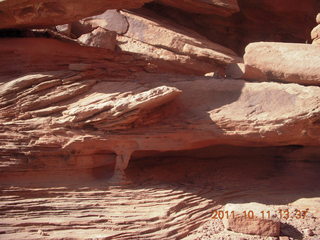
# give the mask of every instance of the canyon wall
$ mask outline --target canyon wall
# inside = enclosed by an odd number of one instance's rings
[[[61,239],[69,234],[77,240],[82,233],[98,235],[87,230],[97,223],[108,222],[108,231],[99,225],[102,238],[131,239],[141,235],[148,239],[175,239],[203,237],[203,231],[197,235],[195,231],[205,224],[209,209],[236,199],[286,205],[306,196],[318,197],[317,175],[320,141],[320,51],[318,30],[320,2],[316,0],[299,1],[279,0],[272,1],[236,0],[197,0],[180,1],[160,0],[114,1],[2,0],[0,4],[0,174],[4,220],[0,224],[0,234],[7,234],[8,239],[42,239],[46,237]],[[77,183],[71,195],[64,189],[61,193],[67,200],[65,204],[71,204],[78,191],[89,182],[90,187],[84,189],[83,198],[92,202],[87,207],[95,214],[83,223],[73,223],[62,218],[61,225],[43,224],[45,230],[36,230],[42,225],[31,217],[24,220],[19,214],[28,214],[28,206],[19,201],[14,212],[15,197],[38,204],[39,200],[30,186],[46,185],[41,192],[49,197],[43,205],[51,205],[48,217],[55,212],[50,203],[60,190],[56,185],[65,187]],[[142,188],[141,192],[148,196],[153,207],[160,203],[150,196],[158,191],[149,189],[158,184],[167,184],[159,197],[165,199],[172,184],[177,187],[163,209],[166,215],[147,218],[146,210],[139,212],[141,219],[129,214],[133,222],[162,222],[154,228],[141,223],[142,232],[130,228],[129,222],[113,223],[98,214],[94,204],[116,210],[116,204],[129,206],[130,196],[145,207],[135,190]],[[314,211],[305,221],[277,222],[272,232],[243,228],[230,222],[209,227],[211,234],[221,232],[220,237],[228,237],[222,229],[244,234],[256,235],[258,239],[283,235],[299,239],[320,235],[318,212]],[[185,207],[182,217],[189,218],[196,212],[195,222],[187,220],[186,224],[174,224],[175,220],[169,214],[177,214]],[[100,185],[116,186],[105,204],[96,200],[109,191]],[[39,219],[46,206],[29,210]],[[121,214],[112,215],[113,221],[126,214],[128,208],[123,208]],[[63,214],[72,215],[71,210],[62,203]],[[255,183],[248,195],[243,187]],[[70,230],[73,225],[81,226],[79,232]],[[258,197],[270,193],[269,201]],[[276,186],[273,193],[271,188],[281,182],[286,187]],[[176,202],[190,194],[186,202]],[[288,231],[288,223],[298,230]],[[62,225],[70,233],[59,232]],[[224,159],[232,169],[225,170]],[[239,174],[247,166],[248,174]],[[116,198],[123,193],[126,201]],[[191,184],[192,188],[183,188],[184,184]],[[28,231],[22,226],[33,226]],[[268,169],[263,172],[260,163]],[[90,191],[99,185],[97,192]],[[79,218],[86,213],[79,211]],[[209,196],[203,193],[207,187]],[[199,206],[193,204],[198,198]],[[265,226],[265,221],[256,223]],[[214,195],[224,193],[221,198]]]

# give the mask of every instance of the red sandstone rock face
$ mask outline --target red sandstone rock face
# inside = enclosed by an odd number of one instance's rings
[[[168,75],[143,74],[143,66],[130,70],[128,64],[137,64],[134,59],[125,56],[98,52],[93,48],[77,46],[73,43],[60,43],[55,39],[29,39],[31,45],[37,46],[37,50],[23,47],[22,52],[30,51],[23,61],[27,62],[34,58],[32,65],[21,65],[19,76],[9,75],[10,71],[3,72],[1,83],[1,121],[2,137],[6,139],[1,151],[3,156],[10,156],[11,162],[9,169],[16,168],[16,164],[29,168],[24,159],[32,158],[35,166],[45,158],[59,162],[66,158],[71,163],[82,161],[83,156],[98,156],[103,153],[112,161],[114,154],[118,156],[119,168],[125,168],[133,151],[164,151],[193,149],[218,144],[230,144],[246,146],[259,145],[320,145],[319,138],[320,89],[316,87],[305,87],[294,84],[264,83],[251,83],[238,80]],[[17,49],[23,43],[27,43],[26,39],[17,39],[13,41],[1,40],[1,44],[8,45],[7,49],[2,49],[2,54],[11,54],[12,62],[22,58],[18,51],[13,56],[9,48]],[[48,62],[35,60],[41,58],[41,42],[43,50],[54,46],[54,55],[46,57]],[[45,67],[56,72],[30,72]],[[96,70],[86,70],[86,65],[90,61]],[[82,48],[88,58],[83,59]],[[11,153],[16,153],[15,161]],[[66,68],[78,70],[72,72]],[[54,61],[61,63],[55,66]],[[70,58],[65,58],[67,53]],[[47,149],[44,153],[41,149]]]
[[[103,71],[107,75],[116,77],[126,76],[127,78],[131,74],[138,71],[147,71],[149,67],[147,60],[128,54],[116,54],[112,51],[105,49],[81,46],[77,43],[45,38],[3,38],[1,41],[1,46],[0,50],[2,56],[8,56],[7,59],[1,58],[2,69],[1,67],[0,72],[2,74],[1,81],[7,81],[4,76],[7,74],[22,74],[30,72],[41,71],[69,70],[70,64],[79,64],[77,65],[71,65],[72,71],[74,67],[82,70],[86,69],[95,72]],[[81,69],[79,63],[83,64]],[[15,57],[11,57],[13,52]],[[16,64],[17,60],[20,64]]]
[[[167,5],[184,10],[185,11],[193,13],[206,14],[211,14],[225,16],[229,16],[236,12],[240,11],[237,0],[189,0],[185,1],[163,0],[159,0],[157,1],[161,3]]]
[[[68,0],[48,1],[40,0],[42,1],[28,0],[23,1],[17,0],[4,0],[0,2],[0,28],[10,28],[41,27],[57,25],[67,23],[89,16],[101,13],[107,9],[134,8],[140,7],[146,2],[150,2],[150,0],[129,0],[119,1],[107,0],[109,1],[101,0],[95,0],[91,1],[81,0]]]
[[[11,239],[75,238],[154,239],[267,239],[262,235],[302,239],[317,239],[320,234],[318,198],[297,200],[306,197],[318,197],[320,129],[320,101],[318,48],[310,44],[257,43],[249,44],[244,64],[228,46],[239,51],[245,43],[264,38],[300,41],[309,29],[304,27],[319,5],[319,1],[262,1],[244,0],[234,1],[181,1],[159,0],[154,13],[144,9],[133,12],[115,10],[83,19],[90,14],[99,14],[106,8],[138,7],[147,1],[103,1],[79,2],[9,1],[0,1],[0,27],[37,27],[67,23],[56,27],[58,32],[51,29],[1,31],[0,36],[21,38],[0,38],[0,192],[0,238]],[[210,219],[213,209],[220,211],[226,202],[260,202],[274,205],[264,208],[251,205],[235,206],[235,211],[254,211],[258,215],[264,209],[287,209],[292,218],[275,221],[256,217],[250,224],[242,215],[228,220],[224,227],[222,219]],[[310,211],[303,219],[294,219],[297,209]],[[223,78],[225,68],[230,63],[227,72],[231,78]],[[192,29],[204,34],[214,42],[196,33]],[[118,183],[131,183],[122,188]],[[247,78],[251,81],[240,80],[232,78]],[[175,19],[175,24],[164,17]]]

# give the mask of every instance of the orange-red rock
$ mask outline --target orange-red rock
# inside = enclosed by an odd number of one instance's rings
[[[149,68],[148,64],[150,62],[138,56],[133,56],[127,53],[118,54],[113,51],[101,48],[82,46],[75,42],[69,41],[70,42],[53,39],[43,38],[2,38],[0,41],[0,54],[3,58],[0,58],[1,65],[0,72],[3,77],[7,74],[15,74],[13,75],[37,71],[44,71],[69,70],[70,64],[77,64],[70,67],[79,68],[80,64],[86,64],[81,66],[88,70],[103,71],[104,74],[116,76],[130,76],[135,72],[143,71]],[[167,71],[159,67],[162,71],[166,72]]]
[[[40,27],[51,26],[68,23],[85,17],[99,14],[108,9],[135,8],[139,8],[146,2],[150,2],[150,0],[124,0],[120,1],[106,0],[94,0],[90,1],[82,0],[56,0],[52,1],[36,0],[27,0],[23,1],[17,0],[2,0],[0,3],[0,28],[13,28]]]
[[[188,12],[203,14],[211,14],[224,16],[228,16],[232,15],[232,14],[240,11],[240,9],[237,0],[186,0],[182,1],[176,0],[178,1],[172,0],[158,0],[160,3],[177,8],[181,9]]]
[[[223,218],[224,225],[227,229],[235,232],[247,234],[264,236],[277,237],[280,235],[280,219],[272,218],[270,213],[274,214],[275,210],[268,206],[262,204],[251,202],[253,203],[237,204],[226,204],[224,208],[224,212],[228,212],[229,216]]]

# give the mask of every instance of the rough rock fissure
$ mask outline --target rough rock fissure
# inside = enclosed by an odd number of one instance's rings
[[[129,161],[131,157],[131,153],[132,155],[131,151],[130,153],[117,153],[115,169],[116,171],[118,170],[122,171],[126,169],[128,167]]]
[[[127,153],[122,152],[121,153],[117,153],[116,158],[115,167],[112,178],[109,181],[110,183],[115,184],[127,184],[128,182],[125,170],[128,166],[131,156],[131,151],[130,153],[126,152]]]

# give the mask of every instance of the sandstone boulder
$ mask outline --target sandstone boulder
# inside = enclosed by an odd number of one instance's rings
[[[313,45],[320,46],[320,39],[314,39],[312,42]]]
[[[244,78],[259,81],[277,81],[302,84],[307,85],[320,85],[320,57],[319,53],[320,47],[307,44],[281,43],[267,42],[256,42],[248,45],[244,57],[245,69],[246,73]]]
[[[79,42],[87,46],[95,47],[99,48],[103,48],[114,51],[116,47],[116,34],[115,32],[106,30],[102,28],[98,27],[91,32],[86,34],[81,35],[78,39]]]
[[[212,14],[224,16],[229,16],[236,12],[240,11],[237,0],[186,0],[182,1],[168,0],[158,0],[160,3],[177,8],[181,9],[188,12],[203,14]]]
[[[128,31],[129,25],[126,18],[120,11],[114,10],[108,10],[103,13],[99,15],[89,17],[81,20],[80,23],[83,25],[88,25],[93,29],[99,27],[111,31],[113,31],[119,34],[124,34]]]
[[[34,0],[27,0],[23,1],[17,0],[2,0],[0,3],[0,29],[9,28],[33,28],[38,27],[53,26],[72,22],[88,16],[96,15],[103,12],[108,9],[135,8],[139,8],[146,2],[150,2],[150,0],[125,0],[121,1],[105,0],[95,0],[91,1],[81,0],[63,0],[48,1],[42,0],[38,1]]]
[[[264,236],[277,237],[280,235],[280,220],[268,215],[268,213],[272,213],[275,211],[270,207],[262,204],[254,203],[247,203],[245,204],[227,204],[224,208],[224,212],[228,212],[229,217],[224,217],[223,220],[226,229],[236,232],[241,233],[247,234]]]

